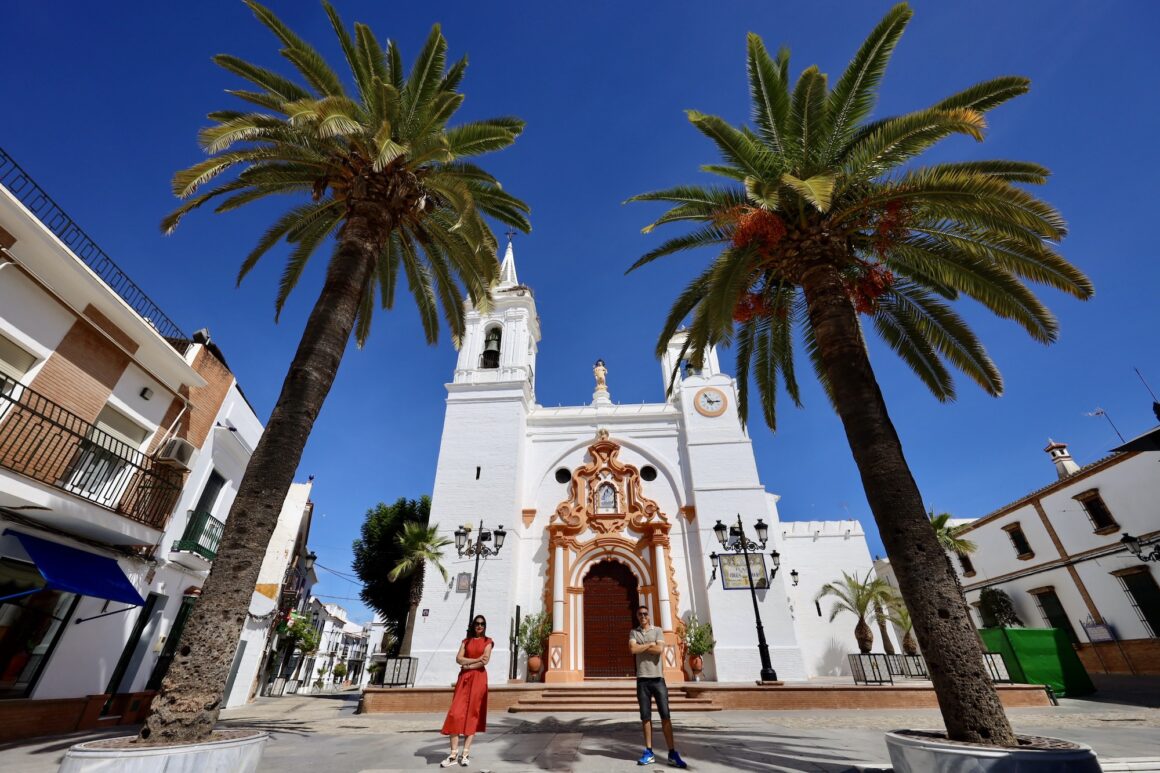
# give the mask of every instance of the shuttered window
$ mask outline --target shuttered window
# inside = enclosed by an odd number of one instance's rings
[[[5,336],[0,335],[0,394],[9,395],[15,387],[15,383],[20,381],[36,361],[36,357],[28,352]]]

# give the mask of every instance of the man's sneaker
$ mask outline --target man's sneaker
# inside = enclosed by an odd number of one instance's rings
[[[688,767],[687,763],[685,763],[678,752],[674,749],[668,752],[668,764],[673,767],[684,769]]]
[[[654,763],[656,758],[651,749],[646,748],[637,762],[638,765],[648,765]]]

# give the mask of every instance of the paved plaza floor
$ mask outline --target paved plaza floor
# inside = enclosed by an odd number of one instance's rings
[[[678,747],[693,771],[803,771],[835,773],[889,769],[882,731],[903,727],[942,727],[937,710],[878,711],[851,710],[847,711],[730,711],[673,715]],[[356,714],[357,692],[324,695],[265,698],[249,706],[222,712],[223,726],[261,728],[271,733],[260,770],[281,773],[393,773],[397,771],[437,771],[448,744],[438,733],[443,717],[435,714]],[[600,772],[668,770],[662,763],[641,768],[634,763],[641,750],[640,723],[630,714],[560,715],[491,713],[487,732],[476,737],[470,771],[596,771]],[[1017,732],[1062,737],[1090,744],[1103,759],[1160,758],[1160,685],[1153,678],[1146,683],[1126,679],[1119,691],[1101,691],[1099,700],[1063,699],[1059,707],[1009,710]],[[96,735],[87,733],[0,746],[0,770],[24,773],[54,773],[65,748]],[[658,756],[663,760],[664,747],[658,722],[656,733]]]

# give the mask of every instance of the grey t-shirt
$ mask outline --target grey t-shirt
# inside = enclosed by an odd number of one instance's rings
[[[663,676],[661,665],[661,654],[646,653],[635,653],[636,669],[636,677],[641,678],[655,678]],[[631,641],[641,645],[656,642],[664,642],[663,632],[659,627],[652,626],[643,630],[638,627],[632,629],[630,633]]]

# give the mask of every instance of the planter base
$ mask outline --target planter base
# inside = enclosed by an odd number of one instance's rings
[[[952,742],[935,733],[901,730],[887,733],[885,738],[895,773],[1008,773],[1055,773],[1062,770],[1071,773],[1101,773],[1101,768],[1092,749],[1086,745],[1053,739],[1018,736],[1021,741],[1044,742],[1017,748],[1008,748]]]
[[[108,739],[78,744],[68,749],[59,769],[59,773],[93,773],[111,771],[119,773],[253,773],[257,770],[268,733],[260,731],[248,731],[245,735],[195,744],[142,747],[117,747],[110,744],[123,739]]]

